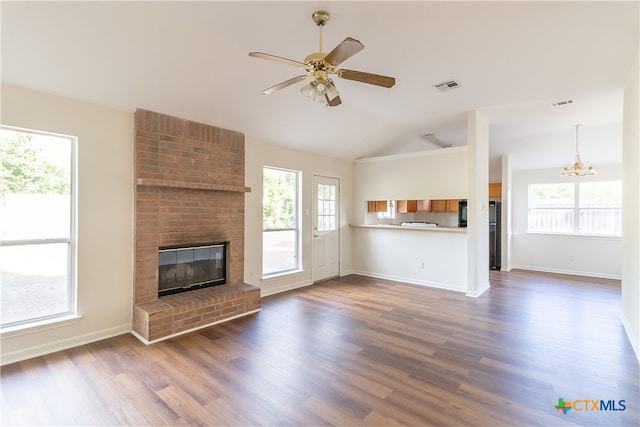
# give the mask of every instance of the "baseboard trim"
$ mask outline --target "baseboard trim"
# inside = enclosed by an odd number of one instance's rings
[[[64,350],[120,335],[131,332],[131,323],[121,325],[82,335],[43,344],[10,352],[2,353],[0,362],[0,366],[10,364]]]
[[[442,283],[438,283],[422,281],[411,278],[406,277],[389,275],[373,273],[365,271],[356,270],[352,273],[359,275],[375,278],[390,280],[406,283],[428,287],[452,291],[459,292],[466,292],[466,290],[449,284]]]
[[[599,278],[616,280],[620,280],[622,279],[621,275],[612,275],[599,273],[569,270],[548,268],[535,266],[519,265],[511,265],[509,270],[513,269],[540,272],[562,274],[578,276]]]
[[[466,296],[469,297],[475,298],[479,297],[491,287],[489,283],[487,282],[481,289],[474,292],[470,292],[466,293]]]
[[[620,317],[627,336],[630,343],[638,360],[639,364],[640,362],[640,343],[635,341],[630,327],[628,322],[624,314],[625,313],[621,313]]]
[[[261,297],[264,297],[284,292],[304,287],[309,286],[313,284],[313,282],[304,280],[305,281],[286,284],[274,287],[271,287],[267,289],[261,287]]]

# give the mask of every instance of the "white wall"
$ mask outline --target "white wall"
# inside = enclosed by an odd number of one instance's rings
[[[639,102],[640,86],[639,50],[625,86],[623,129],[623,170],[624,175],[623,198],[623,235],[622,244],[624,256],[622,271],[622,319],[630,340],[639,359],[640,359],[640,173],[638,167],[640,163],[640,126],[639,122],[640,112]]]
[[[469,171],[467,184],[468,190],[468,284],[467,295],[477,297],[489,288],[489,232],[488,187],[489,181],[488,172],[489,162],[488,157],[489,135],[489,122],[477,111],[473,111],[468,114],[467,126],[468,136],[468,153],[467,166]]]
[[[502,220],[501,231],[501,271],[511,271],[512,218],[512,212],[513,208],[512,201],[512,170],[510,162],[510,156],[504,155],[501,160],[502,164],[502,191],[501,206],[502,210],[501,215]]]
[[[354,201],[352,222],[358,224],[363,223],[365,217],[367,200],[406,200],[441,199],[467,199],[467,146],[412,153],[386,156],[356,160],[354,167]]]
[[[397,227],[393,229],[353,227],[353,260],[356,273],[376,277],[463,292],[467,292],[467,233],[454,232],[404,229]]]
[[[559,163],[558,167],[553,169],[519,170],[512,171],[511,212],[512,227],[511,246],[511,267],[522,269],[617,279],[621,278],[622,253],[621,238],[608,237],[569,236],[533,234],[527,234],[528,200],[528,185],[534,183],[549,183],[583,181],[614,180],[622,180],[621,165],[600,165],[593,159],[598,175],[591,177],[572,178],[559,176],[563,165]]]
[[[73,324],[21,335],[2,335],[1,357],[4,364],[128,332],[131,326],[133,267],[134,196],[133,187],[133,114],[104,108],[89,104],[2,84],[2,124],[78,136],[78,312],[83,317]]]
[[[340,178],[340,275],[348,274],[352,271],[351,250],[351,231],[348,226],[348,213],[352,207],[353,169],[352,162],[325,157],[268,144],[246,137],[245,144],[245,184],[253,190],[245,195],[245,282],[261,287],[261,295],[264,296],[312,284],[312,234],[313,174]],[[302,260],[302,268],[300,272],[263,280],[261,276],[262,264],[262,174],[264,166],[283,168],[302,172],[302,246],[301,250]]]
[[[353,228],[353,270],[360,274],[467,292],[467,233],[456,233],[366,228]],[[456,147],[445,149],[356,160],[354,167],[354,199],[352,223],[363,224],[366,216],[366,200],[441,199],[467,199],[467,147]]]

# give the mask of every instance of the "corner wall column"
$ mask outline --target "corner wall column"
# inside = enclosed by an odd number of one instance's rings
[[[640,265],[638,261],[640,257],[640,172],[638,168],[640,161],[640,125],[639,121],[640,107],[640,49],[636,54],[635,60],[629,71],[628,78],[625,85],[623,115],[623,174],[622,247],[624,255],[622,261],[622,278],[621,291],[622,309],[621,318],[630,341],[640,362]]]
[[[468,115],[468,229],[467,235],[468,239],[468,271],[467,296],[476,297],[489,288],[489,229],[488,206],[488,179],[489,163],[488,159],[489,135],[489,126],[487,120],[477,111],[471,111]]]

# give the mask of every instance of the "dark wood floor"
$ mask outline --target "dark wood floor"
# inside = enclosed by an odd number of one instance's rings
[[[476,300],[458,293],[353,275],[263,299],[261,313],[146,347],[129,334],[3,367],[1,373],[3,425],[349,425],[475,426],[574,425],[639,425],[639,365],[620,322],[620,282],[524,272],[491,272],[492,288]],[[565,400],[625,400],[625,411],[569,411],[566,415],[554,408],[561,396]]]

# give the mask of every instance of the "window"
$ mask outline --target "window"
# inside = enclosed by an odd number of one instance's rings
[[[600,181],[594,182],[535,184],[529,184],[528,228],[528,232],[621,236],[622,185],[622,181]]]
[[[299,172],[295,171],[263,167],[263,276],[279,274],[299,269],[299,222],[298,218],[299,204]]]
[[[75,152],[76,138],[0,126],[0,292],[1,328],[13,327],[75,314],[76,310],[75,293]]]
[[[387,203],[387,209],[386,211],[382,211],[377,214],[378,219],[395,219],[396,215],[396,210],[394,202],[390,199]]]
[[[317,230],[321,232],[324,231],[331,231],[336,230],[337,226],[336,221],[337,214],[336,207],[337,202],[336,197],[337,197],[336,192],[337,187],[335,185],[323,184],[318,184],[317,189],[318,194],[317,195]]]

